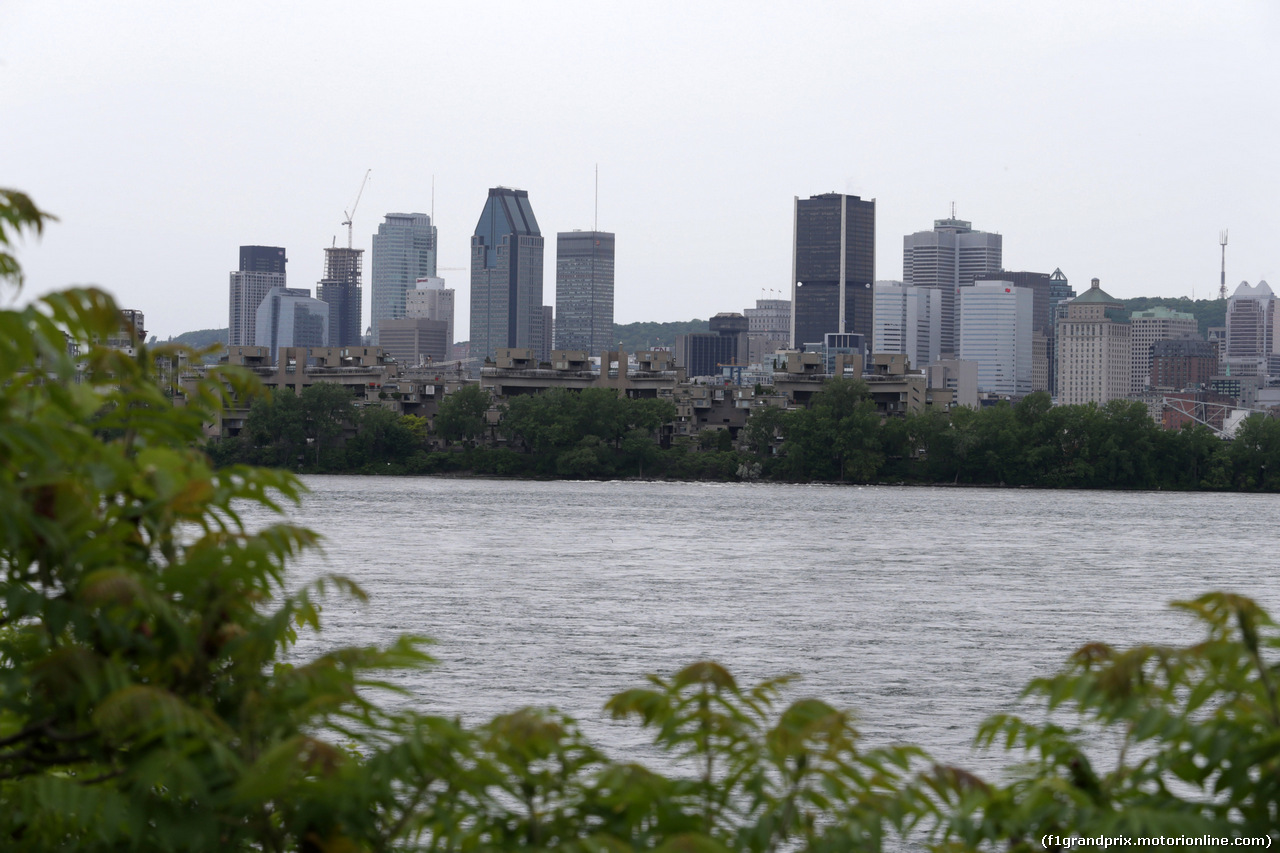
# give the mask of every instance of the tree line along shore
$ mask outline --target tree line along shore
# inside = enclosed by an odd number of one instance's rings
[[[675,407],[665,400],[620,398],[609,389],[558,390],[510,399],[493,423],[487,393],[478,387],[466,387],[444,399],[433,422],[375,407],[356,408],[349,393],[334,385],[317,384],[296,395],[287,389],[254,401],[240,435],[208,445],[209,455],[218,466],[242,463],[282,467],[298,472],[414,475],[459,472],[516,477],[563,478],[662,478],[680,480],[942,484],[1055,488],[1274,491],[1280,489],[1280,422],[1261,413],[1245,420],[1233,441],[1224,441],[1199,424],[1175,431],[1161,430],[1138,401],[1053,407],[1047,394],[1035,393],[1015,404],[880,418],[861,380],[830,380],[805,409],[789,411],[768,407],[755,410],[735,441],[726,430],[707,430],[695,436],[672,436],[666,427],[675,419]]]

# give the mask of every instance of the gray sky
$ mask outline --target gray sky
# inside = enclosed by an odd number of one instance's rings
[[[468,267],[470,239],[490,185],[526,188],[548,244],[544,298],[554,305],[554,232],[592,226],[593,168],[600,164],[599,226],[617,235],[616,321],[685,319],[750,306],[764,289],[789,289],[792,197],[842,190],[877,200],[877,278],[900,277],[902,236],[950,213],[1003,235],[1006,268],[1065,272],[1079,291],[1095,275],[1112,295],[1211,296],[1219,284],[1218,230],[1228,227],[1227,282],[1277,280],[1280,221],[1280,5],[1269,0],[1054,2],[643,3],[239,2],[0,0],[0,185],[23,189],[62,220],[19,252],[29,275],[25,298],[73,283],[98,283],[144,314],[158,336],[227,325],[228,278],[243,243],[285,246],[291,286],[315,287],[324,257],[368,167],[374,170],[355,217],[355,245],[367,248],[384,212],[429,212],[434,173],[441,267]],[[467,333],[468,272],[441,271],[459,294],[458,336]]]

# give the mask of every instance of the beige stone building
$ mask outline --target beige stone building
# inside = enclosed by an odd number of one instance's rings
[[[1114,399],[1123,399],[1129,394],[1132,359],[1130,327],[1123,314],[1123,305],[1100,288],[1099,279],[1093,278],[1089,290],[1067,303],[1066,316],[1059,320],[1057,378],[1058,400],[1060,404],[1071,405],[1094,402],[1101,406]]]

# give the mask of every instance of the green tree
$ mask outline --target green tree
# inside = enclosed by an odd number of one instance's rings
[[[774,444],[780,436],[787,414],[783,409],[773,406],[765,406],[752,411],[745,428],[745,444],[748,451],[762,458],[770,458],[773,454]]]
[[[1233,470],[1236,486],[1245,490],[1274,491],[1280,489],[1280,421],[1263,414],[1252,414],[1241,423],[1230,445],[1227,456]]]
[[[834,379],[825,383],[821,391],[814,396],[809,408],[794,413],[786,420],[786,443],[787,463],[794,476],[842,481],[847,477],[860,481],[872,480],[883,462],[879,436],[880,418],[869,398],[869,389],[864,381],[853,379]]]
[[[943,767],[923,778],[923,789],[938,805],[937,839],[964,849],[994,849],[995,844],[1016,851],[1064,848],[1068,836],[1208,836],[1263,839],[1276,836],[1276,816],[1280,811],[1280,708],[1277,702],[1275,649],[1280,648],[1280,634],[1270,616],[1249,599],[1218,592],[1174,605],[1194,617],[1205,632],[1202,640],[1180,647],[1142,645],[1125,651],[1095,642],[1078,650],[1061,673],[1033,681],[1026,691],[1031,717],[1006,713],[989,719],[979,731],[978,745],[1021,751],[1027,759],[1020,772],[1000,781],[987,781],[955,768]]]
[[[306,386],[299,395],[305,427],[306,439],[314,446],[316,466],[320,464],[322,451],[339,444],[347,427],[353,424],[356,418],[356,412],[352,390],[348,387],[334,383],[322,382]]]
[[[254,463],[296,470],[303,460],[307,442],[306,420],[301,401],[290,387],[274,389],[269,397],[260,397],[251,404],[243,433],[256,451],[252,456]]]
[[[20,265],[12,251],[15,241],[25,231],[41,235],[46,222],[56,221],[56,217],[39,209],[27,194],[18,191],[0,188],[0,282],[8,281],[18,287],[22,286],[23,278]]]
[[[74,290],[48,296],[19,311],[0,311],[0,498],[0,835],[8,849],[294,849],[392,833],[393,824],[369,822],[379,807],[368,775],[375,765],[351,760],[348,744],[395,769],[388,777],[403,783],[410,759],[389,747],[392,732],[413,726],[380,710],[360,690],[373,670],[426,662],[417,642],[407,639],[389,650],[341,649],[295,666],[280,665],[277,656],[293,642],[297,627],[318,625],[317,589],[355,587],[334,578],[290,596],[283,591],[284,562],[316,540],[311,532],[285,524],[248,531],[239,520],[246,503],[276,508],[302,491],[288,473],[237,466],[215,474],[200,447],[202,426],[229,391],[241,398],[255,393],[251,378],[233,369],[214,369],[185,391],[186,406],[174,407],[170,388],[154,372],[155,359],[172,348],[141,346],[136,357],[93,345],[118,327],[120,312],[108,296],[96,290]],[[65,334],[87,348],[82,362],[68,354]]]
[[[434,420],[435,431],[448,442],[474,442],[485,434],[487,427],[486,414],[490,406],[489,392],[478,385],[465,385],[443,399]]]

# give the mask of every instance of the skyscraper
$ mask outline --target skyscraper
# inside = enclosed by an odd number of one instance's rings
[[[1072,405],[1094,402],[1101,406],[1112,400],[1126,397],[1129,389],[1131,362],[1131,340],[1129,323],[1124,313],[1123,304],[1100,289],[1099,279],[1093,278],[1089,290],[1065,303],[1065,316],[1059,316],[1057,331],[1057,395],[1059,404]]]
[[[380,344],[379,330],[381,321],[389,319],[400,319],[406,316],[406,297],[419,277],[435,277],[437,270],[437,230],[428,214],[417,213],[388,213],[372,239],[371,284],[372,292],[371,319],[374,345]]]
[[[452,288],[448,288],[444,279],[432,276],[418,278],[415,283],[415,288],[406,293],[405,314],[406,318],[442,321],[446,323],[446,340],[450,348],[455,341],[454,332],[455,292]]]
[[[872,348],[874,353],[899,353],[907,355],[912,368],[922,369],[940,359],[941,309],[941,294],[938,289],[910,286],[894,281],[878,281],[874,287],[874,329]]]
[[[978,391],[1018,397],[1030,394],[1033,389],[1033,354],[1032,343],[1034,296],[1032,290],[1015,286],[1013,282],[986,280],[964,288],[961,292],[959,309],[961,324],[960,359],[978,364]]]
[[[531,348],[537,354],[543,350],[544,321],[542,300],[544,241],[530,205],[527,191],[498,187],[491,189],[472,238],[471,259],[471,277],[470,340],[472,357],[482,360],[492,357],[498,347]]]
[[[256,310],[272,287],[286,287],[286,257],[285,248],[258,246],[240,246],[239,270],[230,274],[229,324],[229,344],[235,346],[256,345]]]
[[[614,263],[615,237],[614,233],[595,231],[574,231],[557,233],[555,337],[555,348],[565,350],[582,350],[593,356],[613,349],[614,297]]]
[[[1243,280],[1228,301],[1226,312],[1226,343],[1222,361],[1233,376],[1254,376],[1268,373],[1270,358],[1277,346],[1277,337],[1275,333],[1277,301],[1273,292],[1264,280],[1253,287]]]
[[[794,201],[791,344],[796,347],[823,342],[827,333],[858,333],[870,341],[872,333],[872,291],[875,267],[875,201],[837,193],[828,193]]]
[[[341,248],[325,248],[325,263],[324,276],[317,287],[317,298],[329,304],[329,346],[361,346],[362,312],[362,291],[361,282],[363,249]]]
[[[328,326],[330,305],[320,300],[312,298],[308,289],[278,287],[270,290],[256,311],[256,345],[269,348],[270,363],[276,363],[279,349],[283,347],[323,347],[328,345]]]
[[[1000,271],[1002,264],[1002,238],[1001,234],[973,231],[971,222],[953,218],[934,220],[934,229],[904,236],[903,283],[910,285],[936,288],[942,291],[942,331],[941,350],[944,355],[957,353],[959,345],[958,288],[973,285],[975,279]]]

